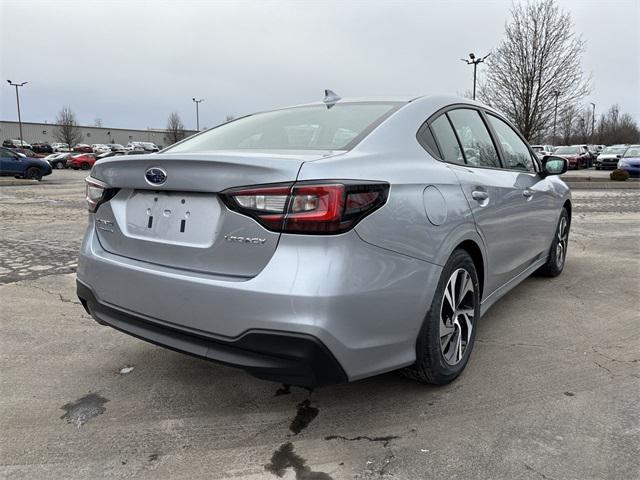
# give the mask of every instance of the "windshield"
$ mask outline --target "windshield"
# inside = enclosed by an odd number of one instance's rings
[[[389,114],[399,107],[402,103],[380,102],[334,104],[330,109],[325,105],[303,106],[256,114],[238,119],[207,131],[168,149],[171,153],[253,149],[260,150],[340,150],[349,148],[349,144],[365,135]]]
[[[640,145],[636,145],[636,146],[629,147],[624,154],[623,158],[636,157],[640,157]]]
[[[609,154],[623,154],[625,151],[627,147],[608,147],[602,151],[602,153]]]
[[[578,152],[578,148],[576,147],[572,147],[566,146],[564,147],[559,147],[553,152],[556,154],[577,154]]]

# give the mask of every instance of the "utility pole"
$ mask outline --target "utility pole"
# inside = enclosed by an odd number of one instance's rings
[[[199,103],[203,102],[204,100],[205,99],[196,100],[195,96],[192,100],[196,105],[196,113],[197,127],[197,131],[200,131],[199,124]]]
[[[469,59],[460,59],[469,65],[473,64],[473,100],[477,99],[476,98],[476,91],[477,65],[484,62],[486,58],[490,55],[490,53],[483,57],[476,58],[474,53],[469,53]]]
[[[555,89],[552,93],[555,97],[554,119],[553,128],[553,141],[555,147],[556,139],[556,127],[557,117],[558,99],[559,95],[560,96],[561,92]]]
[[[19,126],[20,137],[21,147],[25,146],[24,145],[22,129],[21,116],[20,108],[19,95],[18,87],[22,87],[28,83],[29,82],[16,83],[12,83],[11,79],[6,81],[10,84],[8,85],[14,86],[16,91],[17,109],[18,114]]]
[[[594,137],[595,117],[595,103],[591,102],[592,110],[592,123],[591,134],[591,138],[592,144],[594,141]]]

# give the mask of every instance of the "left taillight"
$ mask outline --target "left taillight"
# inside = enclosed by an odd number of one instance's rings
[[[94,213],[101,204],[111,199],[117,193],[118,189],[111,188],[105,183],[91,177],[87,177],[85,180],[86,188],[86,199],[89,212]]]
[[[374,183],[354,181],[300,182],[293,184],[259,186],[228,190],[219,195],[229,209],[252,217],[269,230],[287,233],[310,234],[333,234],[342,233],[350,229],[363,218],[379,208],[386,202],[389,186],[385,183]]]

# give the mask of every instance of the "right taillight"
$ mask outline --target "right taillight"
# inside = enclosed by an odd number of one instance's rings
[[[287,233],[318,234],[334,234],[341,233],[350,229],[363,218],[382,206],[386,201],[389,185],[385,183],[341,182],[327,181],[325,182],[300,182],[293,184],[270,186],[259,186],[228,190],[222,193],[221,197],[227,206],[232,210],[252,217],[269,230]]]

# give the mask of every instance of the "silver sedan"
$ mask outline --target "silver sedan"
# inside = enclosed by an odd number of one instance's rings
[[[86,185],[89,219],[78,268],[78,296],[89,313],[102,324],[165,347],[242,368],[259,377],[289,384],[314,386],[359,379],[397,369],[422,382],[445,384],[456,378],[468,362],[481,316],[499,299],[534,272],[551,277],[562,273],[566,257],[572,208],[569,188],[557,177],[567,169],[566,159],[549,156],[539,160],[521,135],[498,111],[465,99],[446,97],[347,101],[329,91],[322,102],[249,115],[195,135],[154,155],[108,157],[95,164]]]

